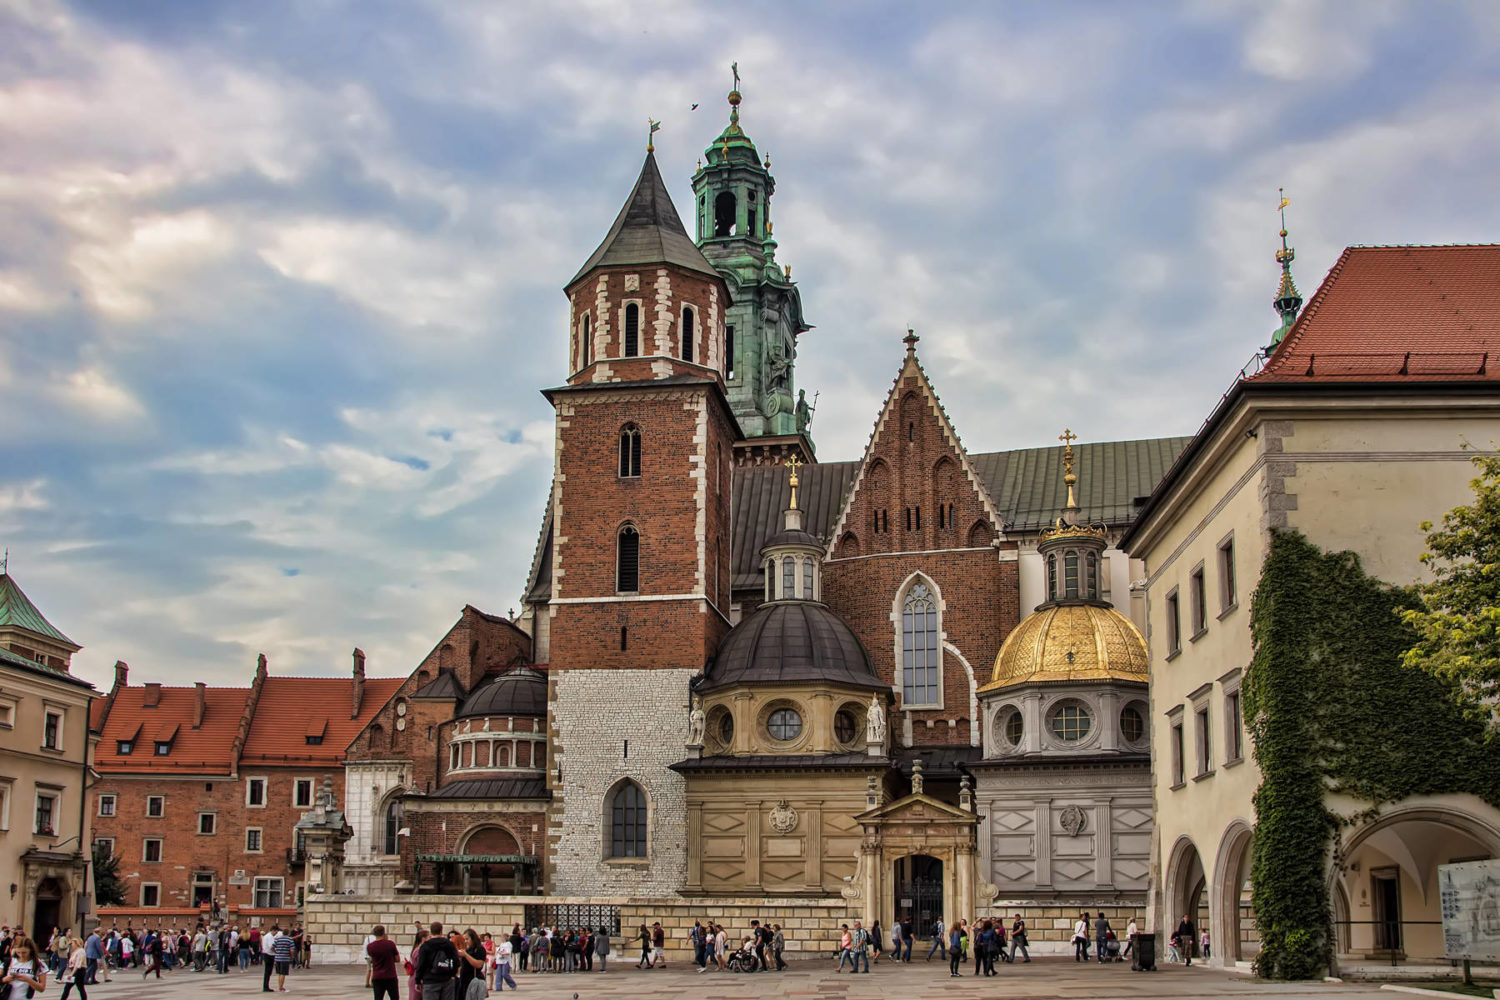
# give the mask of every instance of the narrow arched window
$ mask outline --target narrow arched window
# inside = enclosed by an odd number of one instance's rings
[[[695,340],[694,317],[692,309],[684,306],[681,323],[682,329],[681,337],[682,355],[684,360],[692,361],[696,360],[695,351]]]
[[[639,534],[634,526],[628,524],[619,531],[617,547],[617,592],[631,593],[639,591]]]
[[[581,349],[580,354],[582,361],[581,367],[585,367],[592,362],[592,346],[590,316],[586,312],[582,318],[580,335],[581,341]]]
[[[619,441],[619,476],[628,478],[639,477],[641,473],[641,457],[642,453],[641,432],[635,424],[628,424],[621,431]]]
[[[1057,561],[1056,553],[1048,554],[1047,561],[1048,585],[1048,600],[1056,600],[1058,596]]]
[[[624,349],[622,354],[626,357],[639,356],[639,306],[633,303],[626,306],[625,314]]]
[[[747,193],[747,234],[752,238],[758,235],[757,222],[757,216],[756,191],[750,189]]]
[[[725,380],[731,380],[735,378],[735,327],[731,325],[726,327],[725,344]]]
[[[935,596],[924,582],[916,582],[909,590],[903,602],[902,623],[902,669],[903,703],[904,707],[933,706],[940,704],[937,605]]]
[[[767,601],[774,600],[775,596],[774,591],[777,562],[773,557],[766,563],[765,586],[765,598]]]
[[[611,832],[611,858],[642,858],[647,856],[647,806],[644,794],[640,787],[632,781],[626,781],[617,788],[610,799],[609,808]]]
[[[1085,588],[1084,597],[1093,600],[1098,598],[1098,573],[1097,558],[1095,553],[1091,552],[1085,556]]]
[[[402,811],[400,799],[392,799],[386,807],[384,821],[383,853],[387,855],[394,855],[399,853],[398,833],[402,828]]]
[[[1079,575],[1078,554],[1076,550],[1068,550],[1064,556],[1064,596],[1068,599],[1076,599],[1079,595]]]
[[[792,557],[787,557],[782,560],[782,591],[780,596],[784,599],[796,598],[796,560]]]

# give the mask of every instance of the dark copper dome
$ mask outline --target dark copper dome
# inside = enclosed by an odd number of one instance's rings
[[[876,690],[888,689],[875,673],[866,650],[848,625],[824,604],[801,600],[765,603],[726,634],[698,689],[705,692],[738,685],[826,683]]]
[[[481,716],[545,716],[547,708],[547,684],[544,674],[529,668],[521,667],[482,680],[469,694],[455,718]]]

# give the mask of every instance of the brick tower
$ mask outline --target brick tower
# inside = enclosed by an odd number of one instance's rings
[[[547,778],[553,795],[548,851],[549,890],[556,893],[623,895],[671,893],[682,886],[686,870],[683,780],[666,766],[684,758],[690,708],[688,683],[728,629],[730,477],[738,429],[723,382],[724,312],[729,303],[728,287],[683,228],[649,147],[639,178],[604,241],[566,288],[570,304],[569,375],[566,385],[544,392],[556,410],[556,445],[551,517],[552,581],[544,628],[549,638],[549,714],[555,755]]]

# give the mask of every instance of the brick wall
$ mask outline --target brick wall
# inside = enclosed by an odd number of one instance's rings
[[[119,875],[127,888],[126,906],[140,906],[142,884],[160,884],[162,907],[190,907],[194,874],[213,872],[215,896],[222,906],[252,906],[255,877],[284,878],[284,901],[291,906],[303,875],[303,865],[288,860],[295,843],[294,825],[311,806],[295,806],[293,796],[296,779],[311,781],[314,795],[328,769],[249,768],[237,778],[212,775],[135,777],[107,774],[91,789],[88,807],[94,814],[94,838],[113,838],[115,854],[120,857]],[[267,779],[267,798],[265,807],[247,806],[247,780],[252,777]],[[149,837],[162,839],[162,861],[143,862],[144,841]],[[250,826],[261,829],[261,852],[246,852],[246,831]],[[99,795],[116,795],[115,816],[98,816]],[[147,817],[147,797],[164,795],[163,817]],[[215,813],[215,834],[198,834],[200,812]],[[245,885],[229,884],[235,870],[245,870]],[[335,780],[334,791],[337,799],[343,782]]]
[[[632,266],[594,269],[567,290],[570,306],[569,369],[574,382],[647,379],[678,373],[706,374],[723,372],[724,305],[728,302],[722,280],[670,265],[652,267]],[[638,357],[624,358],[624,311],[628,303],[638,304]],[[694,310],[694,343],[691,358],[684,358],[681,331],[684,306]],[[591,364],[584,364],[584,316],[588,317]],[[664,358],[687,360],[691,365],[666,362]]]

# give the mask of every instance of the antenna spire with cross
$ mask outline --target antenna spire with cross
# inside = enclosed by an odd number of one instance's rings
[[[1065,443],[1064,457],[1064,482],[1067,488],[1066,512],[1072,512],[1076,515],[1078,508],[1075,493],[1075,488],[1077,477],[1074,471],[1074,459],[1073,442],[1079,438],[1068,427],[1058,439]]]
[[[804,464],[794,455],[785,461],[784,465],[790,469],[789,483],[791,488],[790,509],[794,510],[798,509],[797,492],[799,481],[797,470]]]

